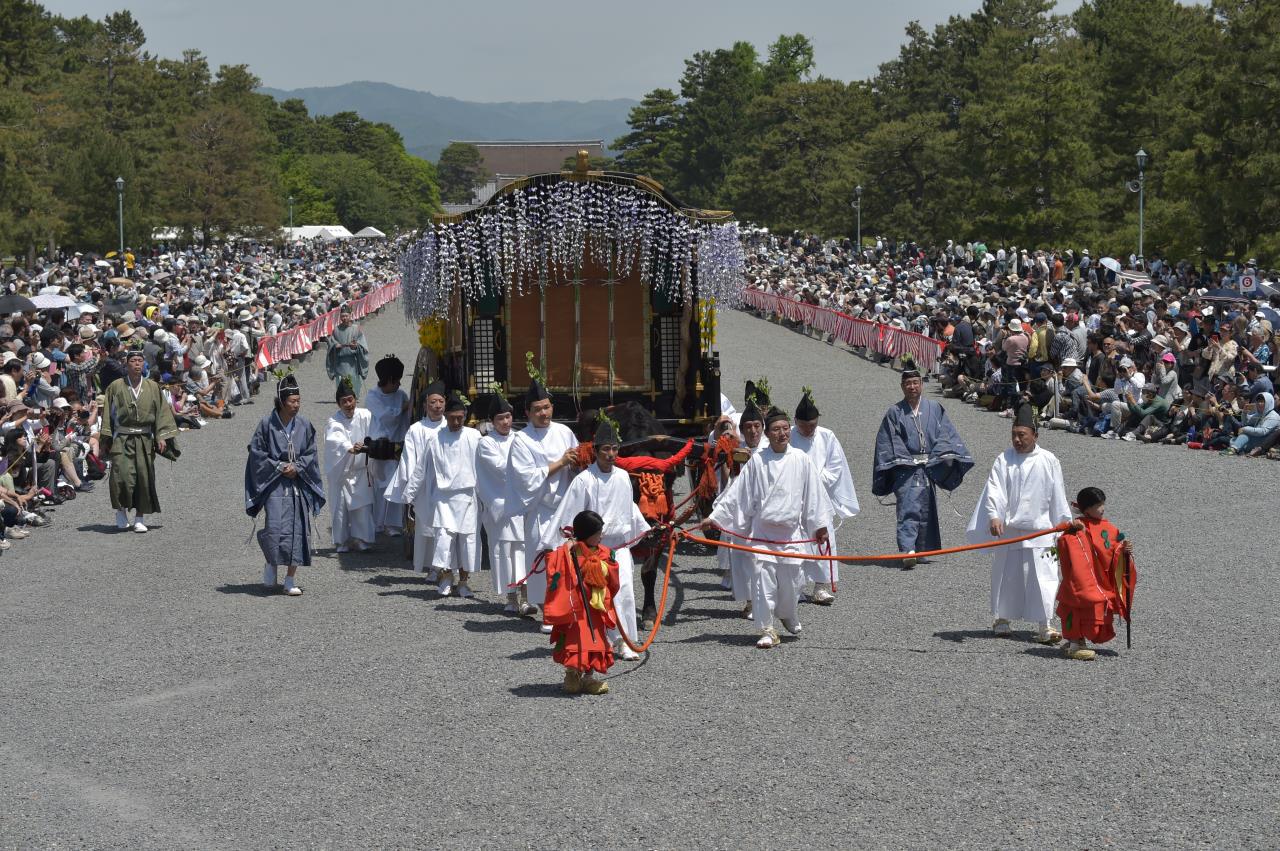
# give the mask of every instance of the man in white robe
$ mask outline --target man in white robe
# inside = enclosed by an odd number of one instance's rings
[[[590,509],[600,515],[605,524],[600,543],[612,551],[619,568],[619,591],[612,597],[619,627],[633,644],[638,642],[637,618],[634,589],[634,563],[629,545],[650,531],[649,523],[635,503],[629,473],[615,465],[621,441],[612,423],[603,419],[593,438],[596,460],[572,480],[560,502],[556,516],[544,533],[541,550],[554,550],[566,541],[561,529],[573,526],[573,520],[579,512]],[[610,630],[608,636],[620,658],[631,662],[641,657],[622,640],[616,630]]]
[[[476,485],[475,458],[480,436],[478,430],[464,426],[466,407],[456,393],[450,393],[445,406],[446,428],[437,430],[433,439],[425,442],[424,462],[418,466],[406,485],[404,497],[415,505],[416,524],[429,526],[434,543],[431,566],[438,573],[438,592],[447,598],[457,589],[458,597],[469,598],[474,596],[469,587],[469,577],[478,567],[478,516],[475,491]],[[420,493],[425,509],[419,513]]]
[[[852,476],[844,451],[833,431],[818,424],[820,413],[809,394],[806,390],[796,410],[795,423],[790,434],[790,445],[804,452],[817,468],[833,509],[833,515],[828,521],[830,555],[837,555],[837,538],[835,533],[844,520],[856,516],[860,510]],[[829,605],[835,601],[834,583],[839,581],[839,563],[832,561],[807,561],[804,566],[806,580],[814,582],[814,589],[809,599],[816,604]]]
[[[412,475],[426,463],[426,446],[445,425],[444,410],[446,389],[443,382],[435,381],[427,389],[425,416],[409,427],[406,433],[401,455],[396,470],[383,493],[388,501],[412,506],[416,518],[420,513],[426,520],[414,522],[413,567],[416,573],[427,573],[428,581],[435,581],[435,571],[432,567],[434,544],[434,533],[429,523],[432,512],[427,489],[420,489],[413,499],[405,497],[405,488]]]
[[[542,543],[555,518],[560,500],[576,469],[577,438],[567,426],[553,421],[553,405],[549,394],[540,382],[534,378],[526,394],[525,406],[528,424],[516,434],[510,451],[507,475],[507,513],[512,516],[523,515],[527,562],[532,570]],[[540,606],[545,602],[546,580],[545,571],[529,574],[526,584],[529,603]],[[552,628],[546,624],[541,630],[549,634]]]
[[[1016,413],[1012,430],[1012,446],[995,459],[985,488],[974,510],[966,535],[969,543],[978,543],[1047,529],[1072,519],[1059,461],[1052,453],[1038,446],[1033,406],[1024,403]],[[1062,636],[1050,626],[1061,574],[1055,552],[1056,534],[1048,534],[992,550],[991,606],[994,619],[993,632],[999,636],[1010,636],[1012,620],[1031,621],[1037,625],[1036,641],[1046,644],[1056,643]]]
[[[814,538],[820,543],[829,537],[825,524],[833,511],[818,470],[805,453],[789,446],[791,425],[786,415],[775,408],[765,418],[765,435],[770,444],[754,454],[744,467],[734,488],[719,499],[710,517],[701,522],[700,528],[718,527],[744,529],[750,537],[782,543],[754,543],[750,546],[802,556],[810,553],[809,545],[797,541]],[[775,614],[789,633],[799,635],[802,627],[798,617],[798,603],[803,581],[802,558],[754,554],[753,597],[753,617],[761,634],[756,646],[765,650],[781,643],[773,624]]]
[[[331,508],[331,531],[337,553],[348,553],[352,544],[361,552],[370,549],[375,539],[372,511],[373,494],[367,456],[363,451],[371,420],[370,412],[357,407],[357,398],[350,383],[340,382],[337,393],[338,411],[330,417],[326,425],[324,440],[324,463],[328,502]]]
[[[400,387],[405,365],[395,356],[387,356],[378,361],[374,368],[378,380],[376,386],[367,391],[365,404],[372,418],[368,436],[371,442],[383,438],[393,444],[403,444],[410,423],[409,400],[405,391]],[[376,529],[392,537],[400,537],[404,525],[404,505],[387,500],[385,493],[397,468],[398,460],[369,458],[369,466],[372,474],[374,491],[373,520]]]
[[[752,554],[720,546],[717,555],[719,566],[728,582],[726,589],[732,591],[734,601],[743,605],[743,616],[750,619],[752,615],[754,560]],[[764,427],[764,416],[753,401],[749,400],[739,420],[741,442],[738,447],[749,456],[768,444],[763,441]],[[717,504],[722,500],[734,500],[733,492],[740,477],[731,475],[731,464],[727,464],[720,471],[720,494],[717,498]],[[749,527],[749,518],[742,518],[741,526],[721,525],[724,529],[746,535]],[[733,543],[745,543],[730,536],[726,539]]]
[[[480,515],[488,545],[491,572],[496,595],[506,598],[505,613],[529,616],[537,613],[537,607],[528,603],[526,586],[522,581],[526,578],[528,565],[525,551],[523,515],[507,514],[507,472],[511,447],[515,439],[512,407],[502,395],[496,395],[490,410],[491,430],[479,440],[476,453],[476,476]]]

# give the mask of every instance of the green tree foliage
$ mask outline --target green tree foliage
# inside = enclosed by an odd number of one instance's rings
[[[821,78],[813,82],[784,82],[752,101],[746,117],[752,132],[743,151],[731,164],[724,188],[724,201],[741,216],[785,229],[823,230],[828,222],[845,219],[853,187],[861,179],[855,164],[861,152],[861,135],[874,124],[873,102],[866,86]]]
[[[679,111],[677,95],[671,89],[659,88],[646,94],[640,103],[629,112],[628,122],[632,131],[611,143],[616,156],[616,167],[622,171],[645,175],[664,184],[673,182],[674,172],[667,159],[673,148]]]
[[[675,185],[688,202],[705,207],[715,206],[730,163],[741,151],[748,128],[746,116],[748,106],[760,90],[761,70],[756,49],[747,42],[736,42],[732,48],[700,52],[686,62],[681,82],[682,105],[671,158],[676,175]]]
[[[162,194],[169,223],[185,228],[188,233],[200,232],[205,238],[226,236],[247,230],[257,236],[280,219],[280,204],[275,188],[274,163],[263,154],[268,145],[266,137],[251,115],[233,105],[216,103],[182,121],[176,128],[176,144],[163,168],[166,179]]]
[[[442,151],[437,165],[437,169],[441,198],[446,203],[464,204],[470,201],[476,188],[484,183],[486,176],[481,154],[475,146],[459,142],[453,142]]]
[[[101,250],[115,247],[117,236],[116,177],[123,177],[125,240],[134,247],[145,245],[154,228],[178,226],[213,240],[230,234],[268,234],[287,220],[287,195],[306,200],[295,206],[295,224],[343,224],[353,229],[371,224],[387,231],[420,226],[440,207],[433,164],[407,154],[400,135],[390,126],[366,121],[354,114],[312,118],[300,101],[277,102],[256,92],[261,83],[246,65],[224,66],[213,73],[201,52],[187,49],[179,58],[154,57],[144,50],[146,39],[142,24],[125,10],[97,20],[56,16],[30,0],[0,0],[0,253],[32,254],[50,248]]]
[[[656,88],[631,112],[629,133],[612,143],[621,169],[652,175],[691,204],[732,207],[740,216],[777,228],[847,236],[853,232],[852,188],[862,184],[863,232],[936,243],[980,238],[1007,245],[1091,248],[1125,256],[1137,249],[1137,199],[1126,186],[1137,177],[1136,150],[1147,151],[1145,242],[1149,253],[1198,260],[1256,255],[1266,263],[1280,260],[1280,0],[1216,0],[1206,5],[1170,0],[1087,0],[1070,16],[1055,15],[1050,0],[985,0],[974,14],[954,16],[930,30],[911,22],[898,54],[864,84],[811,78],[813,47],[803,35],[781,36],[761,60],[750,43],[703,51],[686,60],[678,92]]]

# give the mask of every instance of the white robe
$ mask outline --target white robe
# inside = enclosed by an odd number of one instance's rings
[[[367,392],[365,403],[372,417],[372,422],[368,436],[373,439],[384,437],[394,442],[402,443],[410,423],[409,402],[406,392],[399,389],[389,394],[374,386]],[[404,510],[402,505],[388,500],[385,496],[385,492],[398,467],[395,460],[372,460],[368,461],[373,475],[375,494],[373,509],[375,527],[396,530],[402,529],[404,524]]]
[[[476,450],[480,437],[478,430],[464,426],[455,432],[447,428],[438,429],[423,448],[423,462],[412,471],[405,488],[405,498],[415,504],[416,523],[430,526],[434,546],[431,564],[435,569],[473,571],[478,568],[476,489]]]
[[[833,507],[833,515],[827,524],[831,555],[837,555],[837,541],[836,530],[844,520],[857,515],[860,509],[852,477],[845,453],[834,433],[827,428],[818,425],[812,438],[808,438],[801,434],[798,428],[792,426],[790,444],[805,453],[819,470],[820,477]],[[810,561],[805,563],[805,575],[807,580],[819,583],[830,583],[839,581],[839,567],[836,561]],[[811,545],[813,553],[817,553],[817,545]]]
[[[1000,519],[1004,525],[1003,538],[1014,537],[1050,527],[1071,519],[1071,509],[1066,495],[1060,463],[1051,452],[1038,446],[1029,453],[1020,454],[1011,447],[995,459],[986,485],[975,508],[965,536],[971,544],[994,540],[989,528],[991,519]],[[1058,562],[1050,551],[1056,542],[1055,535],[1044,535],[1023,542],[993,549],[991,597],[992,614],[999,619],[1032,621],[1043,625],[1051,621],[1060,578]]]
[[[743,603],[753,600],[753,577],[754,563],[753,554],[721,546],[718,550],[718,564],[721,570],[729,570],[733,598],[736,602]],[[732,500],[737,497],[727,495],[734,488],[741,477],[730,477],[727,464],[720,472],[721,480],[721,490],[715,504],[722,499]],[[744,442],[741,446],[753,454],[768,444],[762,440],[755,448],[747,447]],[[749,521],[741,528],[723,527],[740,534],[748,534]],[[729,543],[744,544],[748,543],[725,534],[725,538]]]
[[[488,543],[491,570],[495,593],[505,595],[515,591],[514,584],[526,577],[527,563],[525,556],[523,515],[508,515],[506,509],[507,487],[507,470],[511,447],[515,439],[514,431],[505,436],[491,431],[477,443],[475,467],[480,516]]]
[[[579,443],[571,430],[563,424],[553,422],[543,429],[530,424],[515,434],[509,456],[507,479],[507,516],[523,515],[527,562],[532,567],[545,533],[554,519],[559,502],[573,475],[573,467],[566,466],[550,477],[547,473],[549,465]],[[540,606],[545,601],[546,579],[544,570],[529,577],[526,585],[530,602]]]
[[[787,542],[810,538],[825,525],[834,512],[817,468],[801,450],[788,446],[781,454],[764,445],[745,464],[735,484],[717,500],[710,519],[718,525],[756,538]],[[774,613],[789,619],[795,619],[795,608],[803,583],[802,559],[753,554],[753,617],[758,627],[763,629],[772,625]],[[760,544],[752,542],[751,546],[800,555],[809,554],[809,545],[797,543]]]
[[[327,420],[324,439],[324,463],[326,482],[326,497],[331,510],[331,530],[335,546],[340,546],[352,538],[371,544],[375,539],[372,511],[374,492],[370,482],[367,454],[350,454],[351,446],[366,440],[371,418],[367,410],[357,408],[350,419],[339,410]]]
[[[574,517],[581,511],[592,510],[599,514],[605,523],[600,543],[613,551],[619,567],[619,593],[613,597],[619,624],[633,643],[637,641],[637,624],[634,589],[634,564],[630,549],[624,546],[649,531],[650,525],[634,501],[629,473],[615,466],[607,475],[594,462],[572,480],[559,504],[555,517],[545,530],[540,549],[554,549],[566,542],[561,529],[572,526]],[[616,641],[617,635],[611,632],[610,639]]]
[[[415,513],[415,530],[413,546],[413,563],[415,572],[423,573],[432,562],[434,543],[434,533],[428,521],[431,511],[425,488],[415,494],[416,498],[406,498],[405,489],[409,480],[426,462],[426,446],[445,425],[445,418],[433,422],[425,417],[409,427],[405,436],[400,460],[384,492],[385,500],[401,504],[413,504]]]

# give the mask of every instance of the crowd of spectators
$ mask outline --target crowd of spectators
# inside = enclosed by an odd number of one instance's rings
[[[762,228],[744,231],[749,287],[925,335],[946,343],[932,374],[948,395],[1008,416],[1019,399],[1031,399],[1047,426],[1108,439],[1177,444],[1235,454],[1280,458],[1280,423],[1271,376],[1276,363],[1276,323],[1280,321],[1280,288],[1276,271],[1259,268],[1256,260],[1216,265],[1094,256],[1089,250],[1042,250],[952,242],[935,249],[879,238],[859,252],[850,240],[824,240],[800,233],[780,237]]]
[[[252,405],[264,376],[255,359],[259,340],[309,321],[396,278],[397,243],[314,242],[283,247],[245,243],[179,250],[156,249],[107,257],[77,254],[38,259],[29,269],[5,268],[0,306],[0,551],[28,535],[28,528],[49,525],[51,507],[90,491],[109,469],[98,442],[104,426],[102,391],[123,374],[126,351],[141,348],[146,358],[146,377],[157,381],[182,430],[205,428],[213,420],[233,417],[233,407]]]

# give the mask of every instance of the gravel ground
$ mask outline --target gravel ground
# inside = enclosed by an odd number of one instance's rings
[[[115,534],[105,492],[80,498],[0,558],[0,845],[7,847],[774,847],[1275,847],[1278,818],[1274,540],[1252,532],[1280,465],[1048,432],[1042,442],[1062,459],[1070,494],[1089,483],[1109,491],[1109,515],[1134,537],[1141,576],[1132,651],[1114,642],[1092,663],[1072,662],[1027,641],[988,638],[989,556],[967,553],[908,571],[849,566],[834,608],[803,607],[804,637],[766,654],[719,586],[711,558],[681,557],[672,584],[671,616],[645,661],[616,666],[606,698],[564,697],[547,646],[532,624],[503,617],[493,597],[442,600],[404,565],[398,541],[384,540],[373,553],[334,555],[321,519],[318,559],[301,577],[306,594],[298,600],[260,594],[261,559],[241,508],[243,448],[268,402],[263,397],[234,420],[183,437],[181,464],[159,469],[163,513],[149,535]],[[869,495],[874,428],[899,393],[893,372],[743,313],[721,318],[725,386],[736,401],[745,378],[767,374],[778,402],[792,409],[806,383],[850,456],[864,512],[839,532],[843,552],[891,552],[895,514]],[[953,403],[948,408],[979,464],[943,511],[944,542],[957,545],[991,459],[1007,445],[1009,422]],[[365,323],[374,353],[416,351],[413,332],[394,309]],[[301,367],[305,415],[320,427],[333,406],[319,354]]]

